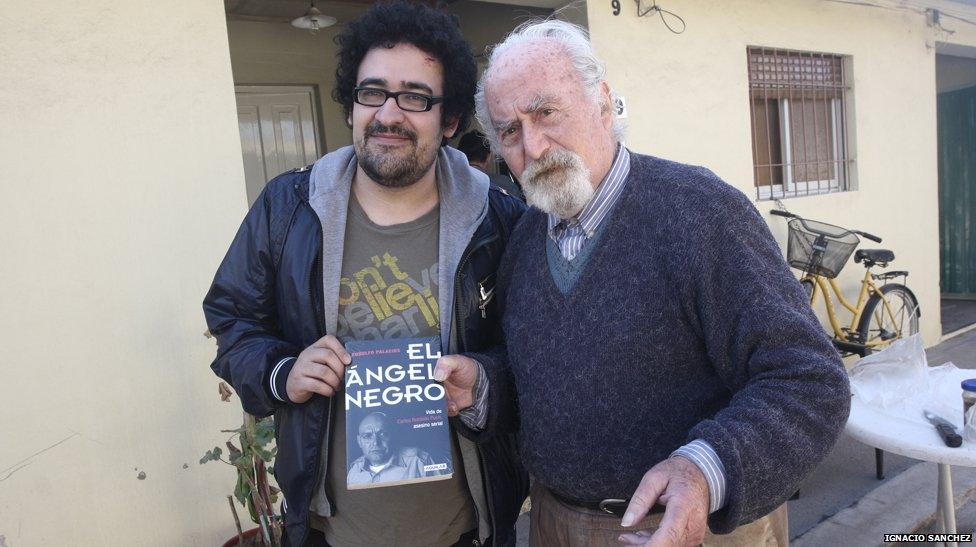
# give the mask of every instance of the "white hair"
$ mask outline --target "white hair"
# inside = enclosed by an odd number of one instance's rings
[[[587,31],[578,25],[555,19],[529,21],[520,25],[491,50],[486,68],[478,83],[475,97],[476,117],[493,150],[498,152],[498,138],[493,128],[488,111],[485,95],[485,82],[496,59],[512,48],[529,43],[548,42],[558,44],[566,54],[577,74],[584,90],[595,102],[599,99],[600,83],[604,81],[605,65],[597,56],[590,42]],[[626,127],[622,120],[615,114],[616,93],[611,90],[611,104],[602,106],[610,109],[613,118],[612,129],[614,137],[619,141],[623,139]]]

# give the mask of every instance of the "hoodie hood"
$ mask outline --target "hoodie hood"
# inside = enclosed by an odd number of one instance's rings
[[[441,344],[446,354],[455,352],[456,348],[453,331],[454,278],[464,251],[487,212],[487,201],[489,182],[487,175],[470,167],[464,154],[450,147],[442,146],[437,154],[435,172],[440,210],[438,258],[438,300]],[[324,319],[327,333],[335,333],[337,329],[339,282],[341,274],[345,226],[352,180],[357,170],[357,161],[354,148],[349,145],[323,156],[312,167],[309,192],[309,203],[321,222],[323,236],[322,251]]]

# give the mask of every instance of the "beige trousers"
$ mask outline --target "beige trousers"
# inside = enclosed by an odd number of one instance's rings
[[[622,532],[638,530],[652,530],[658,527],[662,514],[648,515],[631,528],[621,528],[619,518],[599,512],[567,505],[554,498],[548,489],[536,482],[531,490],[530,547],[621,547],[617,539]],[[741,526],[729,534],[720,535],[707,532],[702,545],[706,547],[788,547],[787,507],[785,503],[771,513],[751,523]]]

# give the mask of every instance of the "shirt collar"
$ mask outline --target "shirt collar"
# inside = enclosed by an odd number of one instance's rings
[[[588,239],[607,215],[621,193],[630,168],[630,157],[629,152],[622,144],[618,144],[614,159],[608,172],[597,188],[592,198],[576,217],[564,220],[548,213],[548,230],[551,237],[556,238],[557,226],[564,225],[560,230],[578,225]]]

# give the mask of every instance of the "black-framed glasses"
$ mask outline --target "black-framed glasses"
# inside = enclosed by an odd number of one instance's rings
[[[435,97],[409,91],[391,92],[379,88],[365,87],[355,87],[354,92],[354,101],[362,106],[377,107],[382,106],[388,98],[392,97],[403,111],[417,112],[427,112],[436,104],[443,102],[444,97]]]

